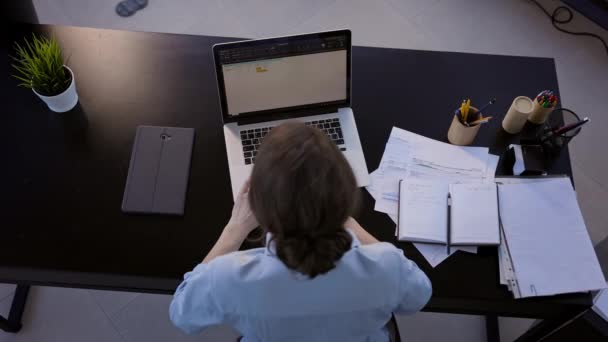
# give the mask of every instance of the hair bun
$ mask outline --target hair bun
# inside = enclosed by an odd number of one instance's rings
[[[320,274],[326,273],[335,267],[336,263],[349,248],[352,240],[349,234],[344,230],[340,230],[331,235],[325,234],[321,235],[313,234],[302,236],[286,237],[282,239],[276,239],[276,246],[277,256],[282,259],[289,268],[296,270],[307,275],[312,278]]]

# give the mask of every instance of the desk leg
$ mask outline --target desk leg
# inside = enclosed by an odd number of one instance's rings
[[[533,326],[527,331],[514,341],[517,342],[526,342],[539,341],[543,339],[555,331],[560,329],[564,325],[572,320],[576,318],[586,311],[584,308],[583,310],[570,313],[551,320],[546,319],[539,322]]]
[[[4,317],[0,316],[0,329],[6,332],[15,333],[21,329],[22,325],[21,320],[25,305],[30,286],[28,285],[17,285],[7,320]]]
[[[487,337],[486,338],[487,342],[500,342],[499,327],[498,320],[498,316],[494,315],[487,315],[485,316],[486,326],[486,333]]]

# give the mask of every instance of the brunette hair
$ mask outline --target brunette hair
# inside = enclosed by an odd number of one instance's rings
[[[357,208],[359,200],[359,192],[353,172],[343,154],[331,140],[319,129],[307,126],[303,123],[289,122],[276,127],[264,139],[256,158],[250,182],[249,201],[253,212],[261,226],[272,234],[277,256],[288,268],[298,271],[312,278],[329,271],[335,267],[336,263],[349,248],[353,239],[343,227],[344,222]]]

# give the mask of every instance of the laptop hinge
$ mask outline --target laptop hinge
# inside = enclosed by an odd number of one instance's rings
[[[336,106],[328,106],[326,107],[314,108],[310,108],[298,110],[293,110],[286,112],[279,112],[264,114],[260,114],[249,117],[241,117],[237,119],[237,125],[244,125],[277,120],[282,120],[306,116],[325,114],[333,113],[337,112],[340,107]]]

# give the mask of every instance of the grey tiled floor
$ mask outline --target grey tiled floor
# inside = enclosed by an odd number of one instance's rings
[[[568,36],[557,32],[539,10],[526,0],[373,0],[275,0],[253,1],[225,0],[191,0],[151,1],[149,7],[130,18],[121,18],[113,13],[117,0],[34,0],[42,23],[61,24],[133,30],[243,37],[260,37],[347,27],[353,29],[353,44],[370,46],[549,57],[555,57],[563,105],[593,120],[572,144],[571,155],[579,200],[592,240],[596,243],[608,235],[608,209],[608,161],[603,134],[608,125],[604,99],[608,83],[608,58],[600,44],[588,38]],[[25,312],[23,332],[15,335],[0,332],[0,342],[95,341],[234,341],[236,333],[227,327],[216,328],[196,337],[186,336],[170,326],[167,315],[169,296],[70,289],[46,288],[37,287],[32,289]],[[420,313],[409,317],[398,317],[401,332],[410,341],[485,341],[484,320],[477,316]],[[532,323],[528,320],[500,318],[502,341],[511,341]],[[608,33],[576,13],[570,28],[594,32],[608,38]],[[0,284],[0,313],[7,313],[14,286]],[[540,1],[552,8],[561,3],[555,0]]]

